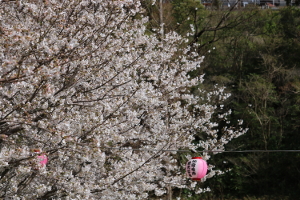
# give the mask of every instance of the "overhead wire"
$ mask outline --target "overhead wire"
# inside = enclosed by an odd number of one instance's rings
[[[300,154],[300,150],[204,150],[200,151],[188,150],[183,150],[177,149],[179,150],[173,149],[152,149],[130,148],[112,147],[105,147],[105,149],[111,149],[123,151],[153,151],[172,152],[184,152],[203,153],[268,153],[283,152],[288,153],[295,152],[299,152]]]

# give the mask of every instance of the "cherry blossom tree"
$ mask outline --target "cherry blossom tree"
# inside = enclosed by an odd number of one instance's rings
[[[219,107],[216,102],[221,102],[228,97],[223,88],[217,88],[212,92],[199,91],[195,94],[190,93],[190,88],[202,82],[204,77],[190,77],[187,73],[199,67],[203,58],[186,45],[188,41],[173,32],[160,35],[160,30],[149,32],[146,27],[147,17],[143,16],[139,1],[133,0],[1,0],[0,5],[0,170],[0,198],[20,199],[147,199],[151,195],[161,196],[167,192],[167,187],[196,189],[195,184],[186,177],[184,170],[185,163],[180,163],[176,156],[176,151],[166,151],[172,149],[201,150],[224,150],[224,145],[233,138],[245,133],[244,129],[228,127],[223,130],[223,136],[216,128],[217,124],[211,118]],[[200,132],[207,134],[207,140],[194,143],[194,135]],[[210,167],[208,178],[219,172]],[[226,119],[230,111],[219,115],[219,119]],[[208,153],[203,153],[204,158],[209,159]],[[200,188],[199,192],[206,190]]]

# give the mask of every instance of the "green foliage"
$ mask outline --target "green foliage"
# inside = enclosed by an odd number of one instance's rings
[[[289,7],[283,10],[282,10],[280,14],[281,14],[280,24],[282,25],[282,29],[285,36],[285,39],[291,39],[298,38],[299,40],[300,20],[300,10],[294,7]]]
[[[224,107],[234,109],[230,120],[233,124],[237,119],[244,119],[244,125],[250,129],[247,134],[235,140],[227,146],[227,150],[263,150],[300,149],[300,91],[300,58],[299,54],[300,46],[299,9],[288,7],[277,11],[251,11],[257,14],[246,22],[235,27],[218,32],[216,37],[223,38],[210,45],[210,53],[207,54],[202,67],[198,72],[206,74],[205,86],[208,88],[215,84],[226,86],[232,97]],[[299,153],[249,153],[247,154],[236,154],[216,155],[211,163],[223,170],[231,169],[227,173],[209,180],[205,184],[213,190],[212,194],[203,194],[200,198],[207,199],[297,199],[300,195]],[[235,13],[235,17],[240,16]]]
[[[257,15],[253,24],[247,24],[248,29],[256,30],[250,35],[240,28],[230,30],[238,37],[215,43],[216,49],[205,61],[209,72],[206,77],[210,83],[221,83],[228,86],[228,90],[232,93],[232,98],[227,107],[234,108],[234,115],[230,121],[241,118],[250,129],[248,133],[227,146],[227,150],[234,149],[244,150],[251,149],[270,149],[274,150],[285,149],[300,149],[299,140],[299,123],[299,92],[300,64],[299,55],[300,48],[299,9],[287,8],[276,12],[267,12],[263,11]],[[233,169],[229,172],[215,179],[223,184],[212,183],[214,192],[229,199],[231,199],[225,195],[240,199],[249,196],[257,198],[284,199],[294,199],[299,196],[300,178],[298,158],[300,154],[294,153],[277,153],[267,154],[262,153],[258,154],[233,154],[218,159],[227,160]],[[223,75],[232,81],[227,84],[215,78]],[[257,24],[262,24],[258,29]]]
[[[208,13],[204,8],[205,7],[201,4],[200,0],[174,0],[172,1],[173,9],[173,15],[176,21],[177,25],[177,30],[182,34],[183,34],[190,31],[190,24],[195,25],[196,31],[200,28],[204,20]]]

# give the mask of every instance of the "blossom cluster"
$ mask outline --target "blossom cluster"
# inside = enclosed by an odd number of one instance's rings
[[[181,164],[174,154],[161,150],[174,149],[188,149],[195,150],[200,147],[206,150],[215,149],[223,149],[225,144],[233,138],[243,134],[244,130],[236,130],[228,128],[226,136],[216,140],[215,124],[212,120],[212,115],[218,107],[212,103],[198,104],[203,97],[209,100],[211,95],[219,96],[222,101],[226,99],[222,89],[217,89],[213,95],[199,92],[197,96],[190,93],[190,87],[201,83],[202,77],[190,77],[187,73],[198,68],[203,58],[183,44],[186,40],[173,31],[162,36],[146,30],[147,17],[143,16],[139,1],[133,0],[24,0],[22,1],[0,1],[0,175],[0,197],[27,199],[147,199],[151,191],[156,195],[164,195],[169,187],[195,189],[183,171],[185,163]],[[213,139],[194,144],[194,135],[200,131],[207,133]],[[35,167],[31,164],[36,157],[31,150],[40,149],[38,164],[47,158],[40,167]],[[138,148],[157,149],[155,152],[137,151]],[[133,149],[124,151],[118,148]]]

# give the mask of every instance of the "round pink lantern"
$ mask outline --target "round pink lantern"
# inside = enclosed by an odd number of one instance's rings
[[[186,166],[186,170],[187,174],[192,180],[199,181],[206,175],[208,167],[206,161],[204,160],[200,157],[192,157],[192,159],[187,162]]]
[[[45,167],[48,161],[48,159],[46,155],[39,155],[41,156],[37,156],[38,162],[41,167]]]
[[[33,165],[33,169],[38,170],[42,169],[42,168],[46,167],[46,165],[48,162],[48,157],[43,153],[44,154],[40,154],[41,151],[39,149],[35,149],[33,150],[35,154],[37,154],[36,158],[34,160]]]

